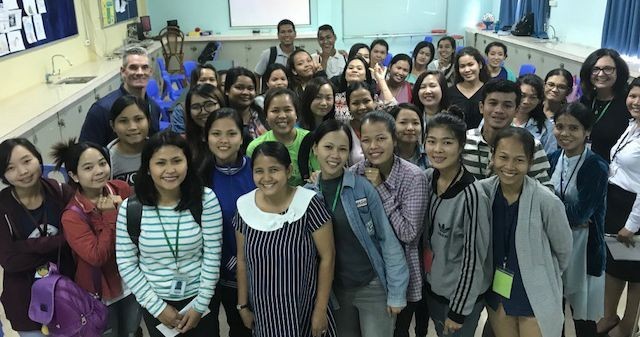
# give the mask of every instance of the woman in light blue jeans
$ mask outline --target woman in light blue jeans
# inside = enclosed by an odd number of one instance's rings
[[[326,204],[332,215],[336,255],[334,283],[333,282],[335,318],[338,335],[342,337],[387,337],[392,336],[395,324],[395,313],[399,312],[406,304],[406,289],[408,284],[409,274],[403,251],[393,231],[382,206],[382,202],[376,190],[367,179],[344,169],[351,149],[351,133],[348,127],[335,120],[329,120],[322,123],[315,131],[313,150],[317,157],[321,170],[317,182],[306,186],[322,195]]]

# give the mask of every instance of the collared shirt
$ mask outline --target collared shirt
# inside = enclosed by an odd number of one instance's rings
[[[341,75],[343,72],[346,65],[346,59],[342,54],[337,51],[335,51],[333,55],[329,56],[326,67],[327,68],[323,70],[326,72],[328,78],[332,78],[332,77]],[[321,59],[319,53],[314,53],[310,56],[319,63],[321,63]]]
[[[609,182],[631,192],[636,193],[636,198],[631,212],[628,217],[625,227],[628,231],[636,232],[640,227],[640,128],[633,119],[626,130],[611,149],[611,154],[610,175]]]
[[[270,58],[271,48],[266,48],[268,49],[263,50],[260,56],[258,63],[256,64],[254,72],[262,76],[266,70]],[[285,66],[287,65],[288,57],[289,59],[289,54],[287,54],[281,49],[280,44],[276,44],[276,54],[275,63],[281,64]]]
[[[376,187],[382,201],[384,209],[397,237],[403,245],[409,269],[410,278],[407,293],[407,301],[414,302],[422,299],[422,276],[418,248],[418,244],[423,230],[427,199],[427,186],[425,174],[420,168],[394,155],[394,162],[390,173],[384,182]],[[359,175],[364,175],[365,168],[371,166],[369,162],[365,160],[353,166],[350,170]]]
[[[480,127],[468,130],[466,136],[467,137],[462,156],[462,160],[465,167],[478,180],[486,178],[493,175],[490,165],[491,152],[491,148],[484,139],[481,132],[482,124]],[[535,148],[533,162],[528,173],[529,176],[535,178],[548,187],[553,188],[548,172],[550,165],[545,151],[540,142],[535,139]]]

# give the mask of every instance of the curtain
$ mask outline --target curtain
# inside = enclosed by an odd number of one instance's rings
[[[548,0],[520,0],[519,18],[523,17],[527,13],[532,12],[534,16],[534,28],[533,37],[546,37],[545,27],[550,15],[550,8]],[[609,0],[610,3],[613,0]]]
[[[640,0],[608,0],[606,10],[601,45],[603,47],[615,49],[621,54],[626,54],[632,56],[640,56]]]
[[[499,18],[501,28],[502,27],[507,26],[511,26],[515,24],[517,15],[516,9],[518,4],[518,0],[501,0]]]

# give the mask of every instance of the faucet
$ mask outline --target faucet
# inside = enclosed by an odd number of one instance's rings
[[[551,28],[553,32],[553,37],[550,39],[556,42],[554,43],[558,43],[559,42],[559,38],[558,37],[554,26],[549,24],[548,27],[549,28]]]
[[[70,60],[63,55],[61,54],[56,54],[51,57],[51,61],[52,73],[49,73],[45,74],[46,81],[47,85],[52,83],[51,78],[52,76],[56,76],[60,74],[60,69],[56,72],[55,64],[54,61],[56,57],[60,57],[64,59],[68,64],[69,66],[73,66]]]

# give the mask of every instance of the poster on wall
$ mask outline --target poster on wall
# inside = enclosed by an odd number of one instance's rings
[[[98,0],[101,14],[101,22],[103,27],[109,26],[134,19],[138,16],[137,0]]]
[[[0,0],[0,58],[9,55],[79,34],[78,29],[74,4],[75,0]]]

